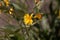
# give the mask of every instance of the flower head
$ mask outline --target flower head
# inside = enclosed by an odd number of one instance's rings
[[[13,8],[12,8],[11,9],[10,7],[9,12],[11,15],[14,10]]]
[[[34,18],[41,19],[42,17],[43,16],[39,13],[37,13],[34,17]]]
[[[29,15],[30,14],[25,14],[24,17],[24,23],[27,25],[31,25],[33,22],[32,18],[33,14]]]
[[[9,6],[9,0],[4,0],[4,1],[6,4],[6,6]]]

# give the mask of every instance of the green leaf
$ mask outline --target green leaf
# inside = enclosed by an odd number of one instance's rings
[[[21,9],[17,4],[13,3],[14,8],[17,9]]]
[[[25,4],[24,3],[18,4],[13,3],[14,8],[18,10],[23,10],[21,11],[27,12],[27,8]]]
[[[13,40],[25,40],[24,36],[18,33],[16,34],[12,37],[9,37]]]
[[[39,13],[39,9],[35,7],[34,10],[35,13]]]
[[[6,25],[5,28],[7,31],[15,31],[17,28],[13,25]]]

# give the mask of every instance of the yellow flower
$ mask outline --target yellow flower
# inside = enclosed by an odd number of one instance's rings
[[[29,15],[30,14],[25,14],[24,17],[24,23],[27,25],[31,25],[33,22],[32,18],[33,14]]]
[[[41,19],[42,17],[43,16],[39,13],[35,15],[34,18]]]
[[[6,6],[9,6],[9,0],[4,0],[4,1],[6,4]]]
[[[12,14],[11,10],[10,12],[9,10],[9,14]]]
[[[14,10],[13,8],[10,8],[9,12],[11,15]]]
[[[13,11],[13,8],[10,8],[10,11]]]

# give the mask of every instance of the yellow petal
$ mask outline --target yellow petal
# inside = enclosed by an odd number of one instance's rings
[[[24,17],[24,23],[27,25],[31,25],[33,20],[32,19],[32,15],[34,14],[28,15],[30,14],[25,14]]]

